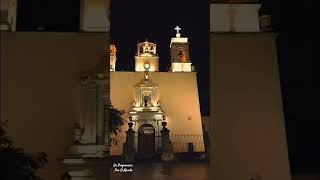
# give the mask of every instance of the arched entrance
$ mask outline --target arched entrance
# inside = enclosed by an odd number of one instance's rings
[[[138,152],[141,158],[141,156],[144,158],[152,157],[155,153],[155,130],[153,126],[149,124],[143,124],[138,130]]]

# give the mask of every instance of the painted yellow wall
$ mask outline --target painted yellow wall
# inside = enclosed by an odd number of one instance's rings
[[[74,122],[80,121],[81,117],[81,99],[80,76],[81,72],[96,68],[97,64],[101,69],[101,63],[103,60],[103,55],[109,36],[105,33],[65,33],[43,32],[1,32],[1,58],[3,65],[4,88],[3,95],[4,99],[3,103],[4,107],[2,116],[4,120],[8,120],[8,130],[9,134],[17,146],[25,148],[26,152],[31,153],[44,151],[48,154],[49,162],[44,169],[39,172],[46,180],[57,180],[61,174],[63,168],[58,167],[58,159],[64,158],[67,148],[71,142],[71,128]]]
[[[200,110],[197,81],[195,72],[189,73],[158,72],[157,72],[152,72],[149,77],[152,82],[158,85],[161,106],[166,115],[168,124],[167,126],[171,135],[175,134],[202,135],[202,130]],[[123,72],[117,71],[115,72],[110,72],[110,93],[112,104],[117,108],[121,110],[125,110],[126,112],[125,118],[128,118],[128,113],[131,109],[134,98],[133,94],[134,92],[134,86],[140,82],[144,77],[144,72]],[[129,127],[126,124],[122,133]],[[204,148],[199,148],[198,151],[204,151]],[[187,120],[189,115],[192,120]],[[203,139],[201,139],[202,143]]]
[[[213,146],[211,156],[211,164],[213,179],[226,180],[248,180],[256,173],[260,174],[262,180],[290,180],[290,174],[283,112],[282,105],[281,94],[274,34],[254,33],[242,33],[238,34],[226,33],[212,33],[211,38],[211,111],[210,115],[211,121],[210,126],[211,132],[211,145]]]

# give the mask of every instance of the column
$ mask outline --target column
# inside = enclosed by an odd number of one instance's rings
[[[104,133],[106,137],[105,136],[107,147],[108,145],[108,149],[111,146],[110,141],[109,123],[109,111],[110,99],[109,84],[107,84],[106,86],[105,84],[104,103],[105,101],[104,110],[104,116],[105,122],[104,120],[105,133]]]
[[[96,118],[97,104],[97,87],[95,83],[90,83],[88,86],[88,95],[87,114],[86,121],[84,127],[84,133],[83,137],[84,139],[84,143],[93,144],[97,143],[96,142],[96,124],[97,116]]]
[[[105,98],[104,93],[106,92],[105,89],[105,85],[101,84],[99,84],[98,87],[97,105],[97,124],[96,122],[97,129],[96,136],[97,144],[100,145],[104,145],[105,143],[105,106]]]

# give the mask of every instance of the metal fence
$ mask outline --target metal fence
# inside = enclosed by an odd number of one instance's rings
[[[125,143],[126,137],[125,135],[119,135],[115,137],[112,138],[116,139],[116,141],[111,143],[110,151],[110,155],[113,156],[121,155],[122,153],[123,145],[124,141]]]
[[[203,135],[195,134],[173,134],[169,136],[172,143],[173,147],[175,153],[190,152],[190,151],[197,152],[204,152],[205,150]],[[123,144],[124,143],[126,139],[125,135],[119,135],[113,138],[117,139],[116,143],[112,143],[110,149],[110,155],[113,156],[121,155],[122,154]],[[157,141],[161,142],[161,137],[156,137],[156,143]]]
[[[175,153],[188,152],[192,151],[197,152],[204,152],[205,150],[204,144],[203,135],[195,134],[174,134],[170,135],[170,140],[172,141],[173,147]]]

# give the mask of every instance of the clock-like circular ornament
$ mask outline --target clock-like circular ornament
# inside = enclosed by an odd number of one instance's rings
[[[145,70],[149,70],[150,69],[150,65],[147,61],[145,64],[144,62],[144,66]]]

